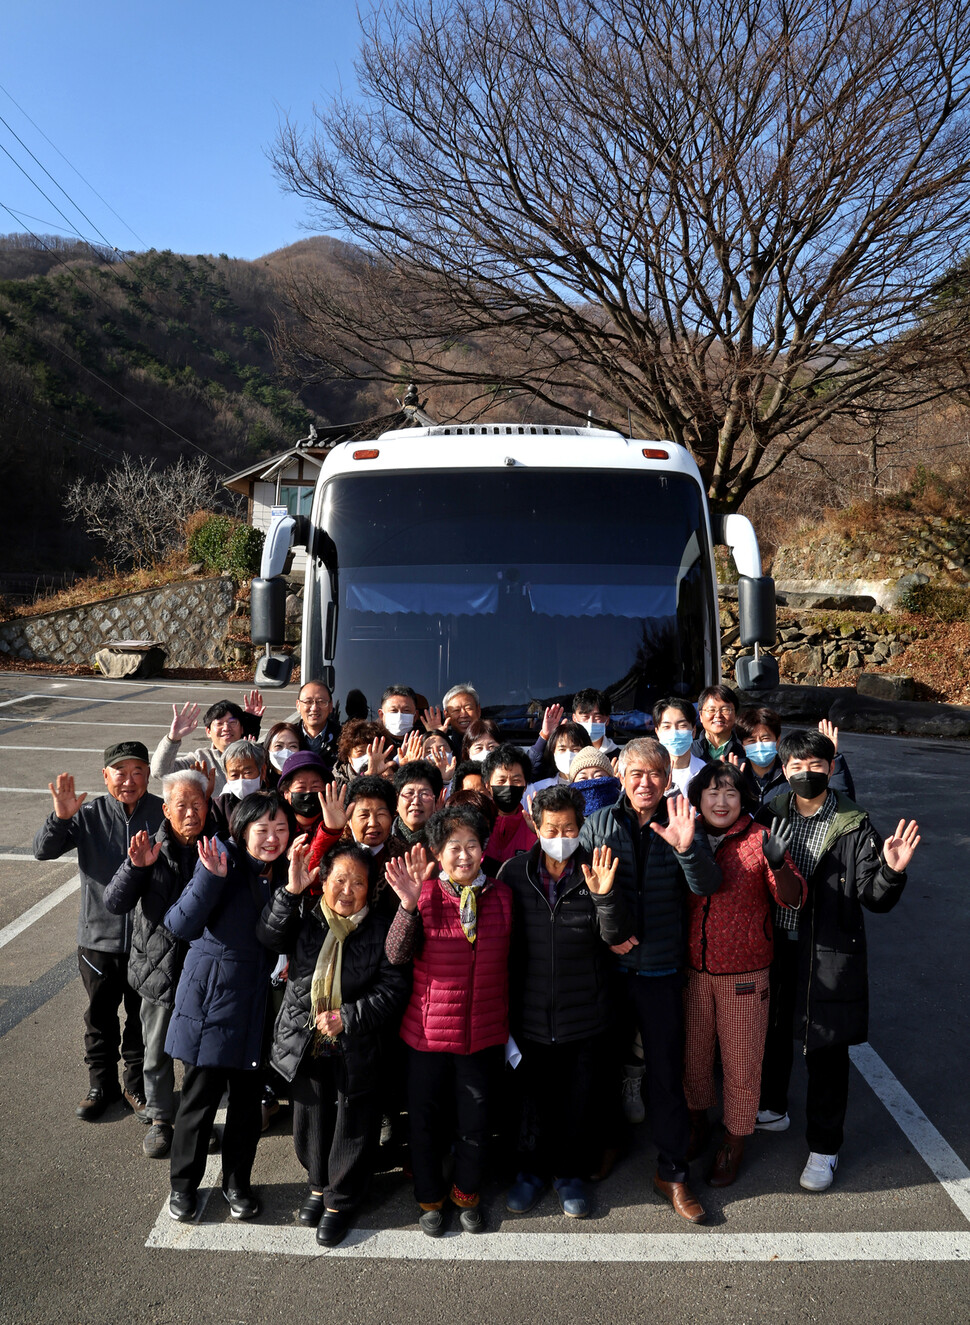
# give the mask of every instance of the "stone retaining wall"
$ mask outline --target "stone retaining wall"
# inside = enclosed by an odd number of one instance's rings
[[[219,577],[173,584],[40,615],[23,617],[0,623],[0,652],[26,660],[68,664],[92,664],[95,653],[113,640],[151,638],[167,651],[166,667],[218,667],[224,664],[235,595],[232,579]]]

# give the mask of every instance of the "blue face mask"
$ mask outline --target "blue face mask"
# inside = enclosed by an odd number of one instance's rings
[[[622,784],[618,778],[611,777],[571,783],[572,787],[580,792],[584,799],[584,812],[587,817],[603,807],[615,804],[619,798],[622,788]]]
[[[659,736],[660,743],[667,749],[672,757],[679,757],[685,754],[691,747],[693,740],[692,732],[688,729],[674,729]]]
[[[750,761],[760,767],[768,767],[773,763],[777,755],[777,743],[773,741],[755,741],[744,746],[745,755]]]
[[[590,721],[578,724],[585,728],[594,744],[598,741],[605,737],[607,724],[605,722]]]

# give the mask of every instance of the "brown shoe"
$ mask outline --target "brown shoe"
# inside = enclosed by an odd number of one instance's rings
[[[653,1184],[658,1193],[671,1203],[676,1213],[687,1221],[698,1224],[706,1221],[706,1212],[685,1182],[667,1182],[655,1174]]]
[[[690,1132],[686,1158],[689,1163],[698,1158],[706,1149],[710,1136],[710,1126],[706,1109],[693,1110],[692,1108],[689,1112],[690,1120]]]
[[[729,1186],[734,1182],[738,1174],[744,1153],[745,1137],[726,1132],[715,1158],[714,1163],[707,1178],[708,1185],[717,1188]]]

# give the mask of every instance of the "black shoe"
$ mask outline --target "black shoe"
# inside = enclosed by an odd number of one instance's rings
[[[260,1202],[251,1189],[222,1188],[222,1193],[230,1208],[230,1213],[233,1218],[242,1220],[255,1218],[260,1212]]]
[[[328,1246],[335,1246],[343,1241],[349,1229],[351,1221],[349,1212],[325,1210],[317,1227],[316,1240],[319,1245]]]
[[[116,1085],[113,1089],[97,1086],[92,1086],[84,1100],[76,1108],[76,1116],[86,1121],[93,1121],[100,1117],[109,1106],[121,1098],[121,1091]]]
[[[164,1122],[158,1122],[152,1124],[143,1139],[142,1148],[146,1157],[153,1158],[162,1158],[168,1155],[171,1149],[173,1134],[173,1129],[171,1124]]]
[[[445,1232],[446,1224],[446,1217],[443,1209],[432,1209],[422,1211],[419,1217],[419,1226],[425,1234],[431,1237],[439,1237]]]
[[[318,1225],[325,1208],[325,1198],[323,1193],[311,1192],[301,1208],[298,1215],[299,1222],[303,1225],[313,1227]]]
[[[143,1124],[148,1125],[152,1122],[147,1110],[145,1097],[141,1094],[125,1088],[122,1093],[123,1099],[134,1114]]]
[[[480,1206],[461,1208],[459,1212],[459,1221],[463,1231],[473,1234],[484,1232],[485,1223]]]
[[[188,1222],[194,1219],[196,1213],[197,1197],[195,1191],[181,1192],[171,1191],[169,1205],[169,1214],[172,1219],[179,1222]]]

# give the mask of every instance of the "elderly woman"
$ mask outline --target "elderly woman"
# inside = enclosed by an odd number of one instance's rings
[[[230,844],[203,838],[198,843],[199,863],[189,884],[165,914],[163,923],[173,936],[190,944],[175,996],[174,1009],[165,1044],[166,1052],[184,1063],[182,1092],[172,1140],[170,1215],[181,1223],[193,1219],[215,1113],[228,1086],[228,1107],[222,1147],[223,1168],[222,1191],[234,1219],[255,1218],[261,1207],[249,1184],[261,1127],[261,1048],[273,958],[256,936],[257,922],[275,890],[287,882],[286,850],[293,835],[293,817],[287,804],[276,793],[256,792],[244,798],[232,812]]]
[[[356,777],[347,787],[329,783],[322,796],[323,818],[311,842],[309,865],[311,869],[317,868],[328,850],[340,839],[352,841],[364,847],[374,859],[375,881],[372,891],[371,905],[392,915],[396,904],[393,892],[385,886],[385,867],[390,858],[404,854],[407,845],[392,832],[399,799],[392,783],[380,776]]]
[[[393,965],[415,961],[412,991],[400,1032],[408,1051],[408,1093],[412,1163],[421,1229],[435,1238],[446,1230],[446,1199],[458,1207],[462,1229],[479,1234],[485,1226],[479,1204],[489,1127],[489,1104],[508,1037],[508,965],[513,896],[507,885],[487,877],[481,867],[487,832],[484,817],[470,806],[450,806],[437,812],[426,827],[431,863],[421,846],[387,865],[387,879],[401,901],[389,931],[386,952]],[[455,1165],[450,1193],[443,1174],[443,1160],[454,1140]]]
[[[788,854],[792,833],[790,823],[774,820],[770,836],[750,815],[758,806],[742,773],[729,763],[710,763],[692,779],[687,796],[696,809],[722,875],[721,887],[709,896],[688,895],[689,916],[685,1023],[686,1045],[684,1082],[691,1123],[690,1159],[701,1153],[708,1135],[707,1109],[715,1104],[715,1050],[719,1046],[723,1072],[724,1137],[706,1181],[721,1188],[736,1181],[747,1137],[754,1132],[758,1109],[762,1060],[769,1013],[769,971],[773,949],[770,904],[799,909],[806,899],[806,886]]]
[[[210,807],[215,833],[222,838],[228,837],[230,816],[237,804],[246,796],[262,789],[265,784],[267,757],[266,748],[258,742],[245,738],[236,741],[226,748],[223,757],[226,780],[221,793],[213,797]]]
[[[356,777],[366,774],[387,775],[393,768],[391,744],[386,730],[381,724],[360,719],[356,719],[346,722],[341,730],[337,748],[337,760],[333,770],[333,778],[339,783],[349,783]]]
[[[583,796],[584,812],[587,816],[604,807],[615,803],[622,793],[622,785],[614,770],[613,763],[609,757],[591,745],[577,752],[570,766],[569,784]]]
[[[306,897],[311,880],[305,843],[293,845],[287,885],[276,892],[264,911],[256,933],[274,953],[292,953],[285,997],[276,1025],[271,1057],[273,1068],[292,1085],[294,1140],[297,1156],[308,1173],[310,1191],[299,1213],[300,1223],[317,1227],[317,1243],[330,1247],[342,1241],[369,1180],[381,1114],[379,1099],[383,1033],[395,1029],[407,999],[409,982],[405,971],[391,966],[384,953],[388,922],[370,909],[369,896],[375,872],[371,853],[354,842],[342,841],[329,850],[320,867],[322,894],[318,902]]]

